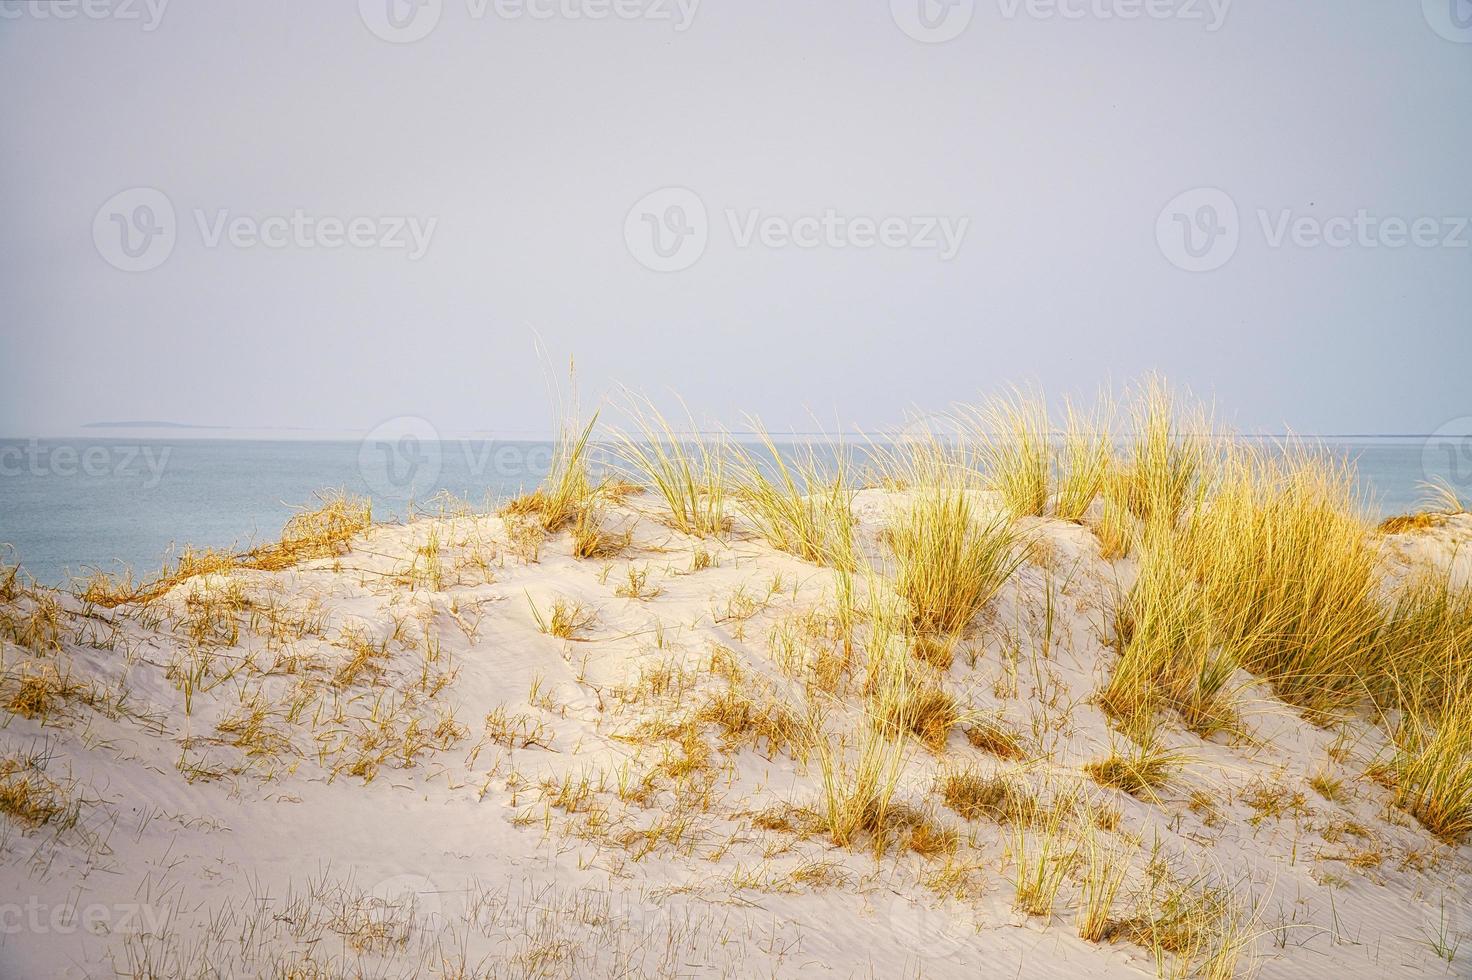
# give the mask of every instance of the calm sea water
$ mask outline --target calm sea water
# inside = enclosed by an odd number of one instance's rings
[[[117,569],[122,563],[148,573],[183,546],[240,547],[275,538],[286,521],[324,488],[341,488],[372,497],[375,520],[402,518],[411,506],[433,510],[432,498],[443,491],[474,503],[505,498],[536,485],[547,471],[552,446],[536,442],[402,440],[396,443],[182,439],[174,440],[92,440],[0,440],[0,542],[11,546],[6,562],[20,561],[31,575],[46,584],[61,584],[91,568]],[[1472,474],[1457,471],[1457,460],[1441,446],[1418,436],[1329,441],[1326,447],[1355,459],[1368,496],[1379,515],[1413,511],[1421,497],[1420,482],[1435,478],[1472,483]],[[1463,497],[1472,496],[1472,486],[1458,485]]]

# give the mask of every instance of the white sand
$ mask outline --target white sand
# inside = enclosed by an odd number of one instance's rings
[[[179,657],[190,591],[226,588],[219,576],[182,585],[158,604],[159,621],[84,607],[68,596],[65,650],[45,659],[70,666],[72,680],[128,689],[126,714],[73,705],[46,723],[9,715],[0,743],[7,756],[45,746],[50,777],[70,782],[82,801],[77,828],[0,826],[0,974],[7,977],[145,975],[1054,977],[1155,975],[1149,954],[1132,944],[1088,945],[1072,929],[1078,885],[1067,883],[1051,922],[1013,911],[1003,828],[962,819],[939,804],[933,778],[945,764],[1010,769],[953,731],[944,758],[914,747],[898,795],[967,835],[958,862],[974,862],[966,898],[943,897],[927,886],[945,860],[840,850],[823,838],[754,827],[753,814],[785,804],[818,805],[819,764],[750,748],[722,752],[714,725],[705,729],[717,771],[706,809],[678,800],[664,776],[644,803],[622,801],[616,791],[680,752],[668,743],[623,741],[644,719],[673,719],[727,684],[708,670],[713,645],[731,649],[748,677],[763,677],[800,713],[805,692],[773,657],[773,628],[832,601],[833,575],[738,531],[725,546],[706,542],[716,565],[692,572],[696,542],[661,525],[647,496],[611,512],[634,531],[634,547],[613,561],[573,560],[566,533],[547,540],[536,564],[509,555],[500,517],[457,517],[373,528],[345,556],[278,573],[238,573],[251,602],[308,612],[321,629],[272,648],[242,611],[237,642],[219,645],[213,677],[193,693],[190,715],[167,667]],[[1204,740],[1168,725],[1169,740],[1192,760],[1152,805],[1109,790],[1140,865],[1156,838],[1179,866],[1232,884],[1261,903],[1257,957],[1261,977],[1380,977],[1472,975],[1472,941],[1449,963],[1435,955],[1432,938],[1472,931],[1472,849],[1447,847],[1389,804],[1389,792],[1361,775],[1385,741],[1367,722],[1324,731],[1256,686],[1243,693],[1254,744]],[[1031,521],[1051,556],[1017,574],[948,677],[948,687],[976,710],[997,709],[1035,744],[1027,776],[1041,785],[1080,778],[1080,765],[1107,752],[1111,735],[1091,697],[1114,663],[1098,636],[1130,562],[1102,562],[1091,531],[1061,522]],[[443,691],[407,712],[432,729],[447,707],[470,735],[380,768],[372,780],[330,770],[354,757],[331,749],[361,736],[375,701],[418,682],[430,650],[431,669],[454,671]],[[341,638],[351,628],[390,641],[381,679],[325,692],[296,718],[266,717],[280,742],[273,756],[249,757],[216,729],[256,693],[281,711],[313,656],[334,670],[348,657]],[[581,601],[597,613],[583,640],[568,642],[539,633],[528,598],[546,613],[557,595]],[[1454,544],[1472,539],[1472,518],[1398,542],[1411,561],[1445,561]],[[661,664],[689,669],[693,686],[664,698],[624,701],[619,692]],[[484,716],[501,706],[541,732],[535,745],[511,749],[482,739]],[[433,532],[446,578],[438,591],[397,581]],[[592,810],[555,809],[540,784],[590,777]],[[883,492],[862,491],[855,506],[870,548],[893,506]],[[1282,784],[1302,805],[1265,817],[1244,800],[1254,788]],[[645,848],[635,831],[688,819],[682,839]],[[650,600],[617,597],[631,564],[661,591]],[[1333,804],[1305,782],[1325,769],[1343,779],[1347,801]],[[1050,581],[1057,589],[1058,623],[1045,656],[1042,600]],[[3,655],[9,684],[33,654],[7,642]],[[1198,789],[1218,801],[1214,826],[1186,804]],[[1016,697],[1009,693],[1003,651],[1018,646]],[[490,580],[464,556],[491,555]],[[79,641],[77,634],[116,640],[103,650]],[[301,657],[294,676],[280,657]]]

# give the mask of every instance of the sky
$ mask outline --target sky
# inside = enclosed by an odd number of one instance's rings
[[[772,429],[874,429],[1018,382],[1059,396],[1158,372],[1208,398],[1241,428],[1310,433],[1422,433],[1472,427],[1472,179],[1470,0],[878,0],[795,3],[788,0],[0,0],[0,358],[0,435],[62,435],[92,421],[159,420],[243,429],[367,430],[401,416],[424,420],[437,432],[535,433],[551,427],[544,366],[575,357],[585,406],[625,384],[666,404],[677,391],[701,421],[758,416]]]

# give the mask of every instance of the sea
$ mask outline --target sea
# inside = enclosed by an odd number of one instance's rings
[[[0,439],[0,563],[20,564],[31,577],[45,585],[62,586],[95,570],[153,573],[185,547],[240,548],[275,539],[292,514],[315,506],[318,495],[336,489],[369,497],[375,521],[402,520],[414,512],[434,513],[453,500],[483,508],[537,486],[549,468],[553,446],[547,442],[485,439],[441,440],[402,438],[396,441],[208,438],[166,439]],[[1317,446],[1355,462],[1369,513],[1377,517],[1413,511],[1424,503],[1426,482],[1444,480],[1465,499],[1472,498],[1472,440],[1414,436],[1318,438]],[[811,450],[811,443],[795,442],[778,446],[783,454]]]

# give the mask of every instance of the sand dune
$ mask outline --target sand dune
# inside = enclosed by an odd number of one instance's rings
[[[889,827],[840,848],[825,826],[825,763],[841,775],[857,764],[865,730],[863,650],[847,654],[834,621],[837,572],[775,549],[740,516],[720,540],[675,532],[653,494],[621,493],[602,510],[605,557],[574,558],[572,532],[530,535],[516,517],[461,512],[366,528],[335,553],[277,569],[230,567],[182,579],[149,601],[107,607],[66,594],[8,589],[6,771],[4,974],[11,976],[481,976],[1142,976],[1158,966],[1130,919],[1141,902],[1224,902],[1207,943],[1247,938],[1227,969],[1283,977],[1446,975],[1466,965],[1437,955],[1467,928],[1469,852],[1434,837],[1364,773],[1388,746],[1368,716],[1317,726],[1243,673],[1240,731],[1204,739],[1175,724],[1161,726],[1169,777],[1136,795],[1098,784],[1085,769],[1123,743],[1093,699],[1118,656],[1104,641],[1118,593],[1134,575],[1134,559],[1104,560],[1090,526],[1044,518],[1021,519],[1030,554],[934,673],[958,706],[936,737],[899,740]],[[1387,539],[1388,568],[1446,561],[1472,534],[1466,515]],[[859,549],[880,565],[906,493],[869,488],[852,498]],[[1083,941],[1074,925],[1089,891],[1118,876],[1106,941]],[[1015,884],[1030,870],[1058,892],[1029,915]],[[26,711],[16,702],[27,679],[50,678],[50,698]],[[1203,969],[1206,952],[1164,952],[1160,970]],[[1000,786],[1030,797],[1031,818],[992,805]]]

